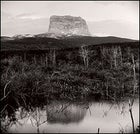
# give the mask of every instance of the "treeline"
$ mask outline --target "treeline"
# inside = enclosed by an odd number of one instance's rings
[[[133,54],[136,60],[139,60],[138,54],[139,50],[139,46],[138,42],[129,42],[127,43],[112,43],[96,45],[92,45],[86,46],[85,44],[81,44],[81,46],[80,47],[70,48],[51,48],[35,50],[30,49],[24,50],[13,50],[1,51],[1,59],[9,58],[14,56],[19,57],[20,60],[24,61],[28,61],[37,64],[35,63],[41,64],[45,64],[48,66],[54,63],[55,64],[59,64],[62,62],[74,64],[83,64],[88,67],[90,65],[91,67],[96,60],[97,64],[102,64],[102,68],[113,68],[113,66],[117,67],[117,65],[121,65],[122,63],[131,62],[131,54]]]

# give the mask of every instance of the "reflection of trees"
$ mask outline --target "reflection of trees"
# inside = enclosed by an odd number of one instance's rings
[[[46,105],[46,106],[42,108],[38,107],[33,108],[28,110],[22,107],[19,108],[12,116],[5,118],[3,118],[3,122],[1,119],[2,126],[1,128],[2,132],[10,131],[14,124],[16,127],[20,126],[24,126],[28,121],[34,127],[35,127],[37,133],[40,133],[41,131],[41,125],[49,123],[66,123],[64,124],[73,123],[78,123],[83,120],[84,117],[89,106],[87,103],[82,104],[68,103],[57,102],[53,102],[49,105]]]
[[[43,115],[41,109],[37,107],[37,108],[34,109],[34,111],[30,117],[30,119],[32,126],[34,126],[34,124],[37,129],[37,133],[40,133],[40,126],[45,123],[47,122],[47,118],[46,117],[44,121],[44,119],[45,115]]]
[[[86,108],[85,109],[83,105],[79,105],[67,103],[55,103],[57,104],[52,104],[48,106],[46,110],[47,110],[47,119],[48,123],[66,123],[64,124],[71,123],[78,123],[83,120],[84,117],[86,113],[87,109]]]

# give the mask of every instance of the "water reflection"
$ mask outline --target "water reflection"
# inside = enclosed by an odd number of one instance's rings
[[[86,110],[85,105],[79,105],[68,103],[66,103],[62,102],[64,103],[57,102],[56,104],[56,102],[52,104],[47,107],[47,111],[48,123],[60,123],[64,124],[73,123],[77,123],[81,122],[84,118],[84,117],[86,114],[87,108]]]
[[[85,133],[89,132],[93,133],[97,133],[99,127],[101,133],[115,133],[122,132],[124,133],[131,132],[132,128],[131,120],[130,116],[129,111],[128,101],[117,104],[106,102],[81,103],[57,102],[55,101],[50,104],[43,107],[42,109],[37,107],[30,111],[27,111],[23,108],[19,108],[19,109],[16,113],[16,118],[19,118],[18,119],[17,123],[13,124],[9,127],[9,132],[12,132],[17,133],[22,132],[27,133],[25,132],[36,133],[57,133],[62,132],[66,133],[66,132],[70,133],[74,132]],[[139,125],[139,101],[138,99],[134,101],[133,109],[133,113],[135,125],[135,127]]]

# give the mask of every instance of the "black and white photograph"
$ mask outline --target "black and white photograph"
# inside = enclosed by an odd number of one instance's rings
[[[139,1],[91,1],[51,1],[47,0],[37,1],[25,1],[1,0],[1,55],[1,62],[0,70],[1,74],[0,95],[0,132],[3,133],[94,133],[98,134],[103,133],[140,133],[139,116],[139,27]]]

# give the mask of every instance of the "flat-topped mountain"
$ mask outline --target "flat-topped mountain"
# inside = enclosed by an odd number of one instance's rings
[[[80,47],[84,45],[88,46],[89,45],[96,45],[118,43],[124,43],[121,45],[128,44],[137,45],[139,41],[130,39],[115,37],[111,36],[105,37],[96,37],[91,36],[89,32],[88,27],[85,20],[80,17],[66,16],[51,16],[50,19],[50,23],[49,27],[48,32],[40,34],[33,35],[29,34],[26,34],[16,35],[12,37],[5,36],[1,36],[1,49],[4,50],[36,50],[40,49],[42,50],[50,48],[69,48]]]
[[[20,39],[32,37],[40,37],[45,38],[43,37],[56,38],[63,38],[71,36],[91,36],[89,30],[88,31],[88,26],[86,22],[83,18],[79,17],[75,17],[67,15],[65,16],[58,16],[54,15],[50,17],[50,22],[48,31],[47,31],[44,33],[34,35],[28,34],[14,35],[14,36],[10,38],[13,39]]]
[[[54,15],[50,17],[50,22],[48,32],[51,33],[52,33],[58,36],[61,35],[65,35],[69,36],[74,35],[81,35],[88,36],[90,35],[86,21],[80,17],[66,16],[58,16]]]

